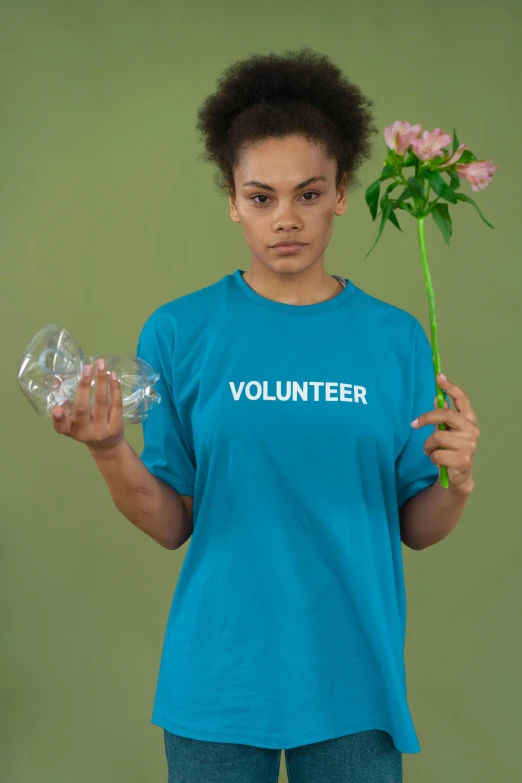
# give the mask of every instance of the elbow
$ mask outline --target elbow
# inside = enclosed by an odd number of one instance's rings
[[[425,548],[423,546],[415,545],[412,543],[407,541],[403,538],[401,538],[402,543],[407,547],[410,549],[414,551],[420,551]]]

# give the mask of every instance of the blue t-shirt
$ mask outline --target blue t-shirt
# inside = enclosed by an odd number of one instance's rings
[[[194,496],[193,529],[168,616],[151,723],[187,738],[286,749],[371,729],[386,730],[403,754],[421,751],[407,703],[404,658],[406,603],[398,509],[406,500],[438,480],[439,469],[422,450],[435,425],[415,429],[409,425],[416,416],[433,409],[436,390],[431,348],[421,323],[407,311],[369,295],[349,280],[334,298],[316,304],[292,305],[271,300],[252,290],[238,269],[215,283],[163,304],[146,320],[136,350],[162,376],[156,387],[164,399],[143,423],[144,447],[140,458],[153,474],[182,494]]]

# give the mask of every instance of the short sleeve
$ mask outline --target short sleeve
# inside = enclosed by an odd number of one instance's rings
[[[407,500],[436,481],[439,475],[439,466],[433,463],[428,455],[424,453],[424,442],[435,430],[435,424],[426,425],[420,428],[411,427],[410,422],[418,416],[434,409],[434,400],[436,393],[436,385],[431,345],[420,322],[415,319],[414,344],[413,390],[413,403],[411,411],[411,418],[408,424],[410,431],[408,440],[396,460],[395,465],[398,507],[402,506]]]
[[[196,470],[194,451],[184,431],[174,398],[170,380],[172,371],[173,337],[163,325],[160,330],[155,324],[152,315],[142,328],[137,345],[137,356],[148,362],[160,377],[155,386],[162,398],[160,404],[150,410],[147,418],[142,421],[144,445],[140,458],[150,472],[176,490],[180,494],[193,495]]]

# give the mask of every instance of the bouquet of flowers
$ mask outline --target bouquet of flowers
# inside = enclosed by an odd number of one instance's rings
[[[459,191],[461,178],[467,179],[474,192],[486,188],[498,166],[493,164],[492,160],[478,160],[464,143],[460,144],[454,127],[452,137],[438,128],[430,132],[422,129],[420,124],[412,125],[404,121],[398,120],[384,129],[384,136],[388,151],[381,174],[366,190],[365,197],[373,219],[382,215],[378,235],[366,258],[379,239],[388,220],[402,232],[395,210],[402,209],[412,215],[417,221],[420,250],[429,305],[432,347],[437,396],[437,408],[443,408],[445,404],[444,395],[437,381],[440,370],[435,300],[427,258],[424,223],[426,217],[431,214],[435,224],[440,230],[445,241],[449,246],[452,233],[452,222],[449,211],[449,204],[455,205],[459,202],[466,202],[473,205],[487,226],[494,228],[484,217],[472,198]],[[441,485],[448,488],[447,466],[441,465]],[[379,200],[381,182],[390,181]],[[406,177],[402,170],[414,166],[414,173]],[[390,195],[397,186],[403,188],[399,195]],[[430,202],[430,192],[435,192],[436,197]],[[446,424],[440,423],[438,429],[447,429]],[[449,183],[443,178],[443,173],[449,175]],[[380,205],[381,212],[376,212]]]

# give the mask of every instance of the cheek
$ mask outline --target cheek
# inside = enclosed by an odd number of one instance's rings
[[[333,225],[335,215],[332,206],[328,204],[324,204],[313,210],[313,214],[310,216],[310,220],[318,227],[325,231],[330,230]]]
[[[242,219],[242,226],[245,238],[254,243],[262,242],[264,237],[266,238],[268,223],[267,219],[252,219],[252,217],[247,217]]]
[[[266,218],[262,219],[258,218],[253,220],[251,216],[242,216],[240,224],[243,234],[244,239],[248,247],[252,250],[259,251],[265,249],[268,243],[267,236],[271,236],[271,230],[270,225]]]
[[[325,211],[321,216],[320,221],[320,227],[317,228],[319,229],[325,238],[329,240],[331,236],[333,231],[334,221],[335,216],[334,213]]]

